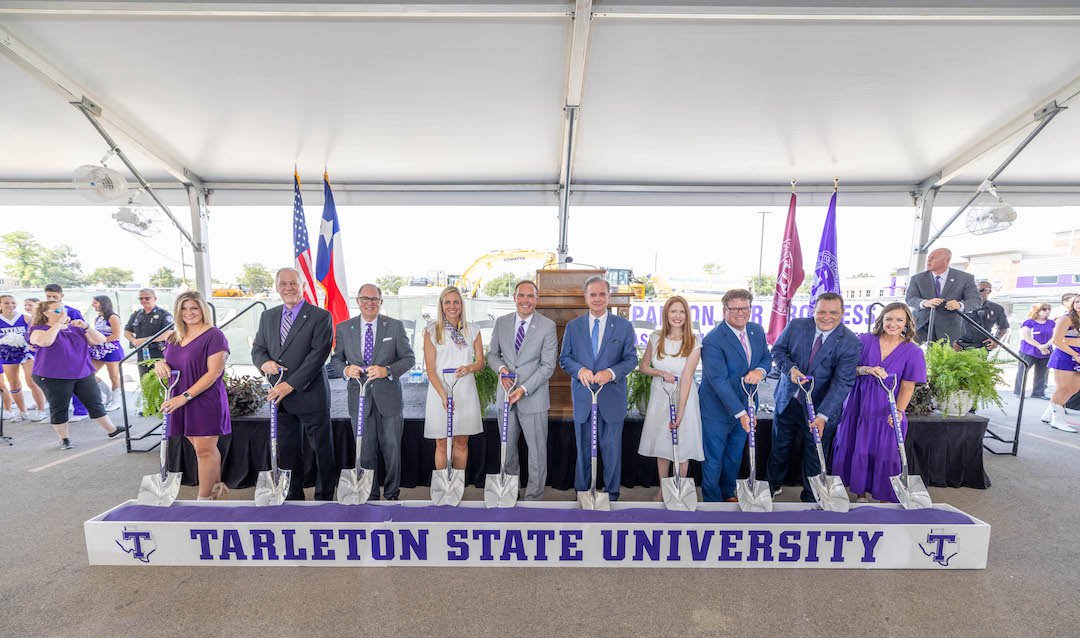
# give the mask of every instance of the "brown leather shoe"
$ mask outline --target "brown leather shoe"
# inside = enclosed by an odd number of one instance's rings
[[[733,496],[727,499],[726,498],[726,502],[733,503],[738,503],[738,498]]]

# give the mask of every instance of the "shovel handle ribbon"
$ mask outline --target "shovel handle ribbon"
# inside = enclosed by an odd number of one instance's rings
[[[501,443],[506,444],[508,437],[508,421],[510,409],[509,396],[516,386],[517,375],[512,373],[500,374],[500,379],[510,379],[515,382],[509,388],[504,391],[504,400],[500,435]]]

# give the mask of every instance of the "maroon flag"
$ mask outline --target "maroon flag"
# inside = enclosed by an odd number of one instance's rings
[[[792,192],[785,228],[774,296],[767,334],[767,341],[770,345],[774,344],[788,323],[792,299],[804,279],[801,248],[799,240],[795,216],[796,206],[796,195]]]

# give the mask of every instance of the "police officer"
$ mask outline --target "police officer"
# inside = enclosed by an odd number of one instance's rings
[[[144,374],[153,367],[142,363],[149,358],[163,358],[163,342],[172,334],[172,330],[167,331],[155,338],[153,342],[147,343],[148,338],[151,337],[165,326],[171,326],[174,322],[172,314],[156,305],[157,298],[155,292],[148,288],[139,289],[138,299],[143,309],[133,312],[124,328],[124,335],[129,341],[132,348],[137,349],[140,374]]]
[[[994,335],[998,340],[1003,340],[1010,327],[1007,315],[1002,306],[988,299],[993,290],[991,282],[985,281],[978,281],[977,288],[983,303],[982,307],[965,313],[985,330]],[[958,350],[981,348],[992,350],[998,346],[995,342],[965,322],[964,334],[954,347]]]

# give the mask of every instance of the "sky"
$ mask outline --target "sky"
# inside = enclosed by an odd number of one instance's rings
[[[656,271],[670,277],[701,275],[704,263],[719,263],[728,277],[745,278],[757,273],[762,222],[758,210],[767,210],[763,259],[765,273],[775,273],[787,207],[623,207],[577,207],[570,210],[568,243],[571,256],[579,263],[631,268],[639,275]],[[559,234],[556,207],[472,207],[338,206],[350,293],[366,282],[387,274],[420,276],[438,270],[460,275],[479,255],[492,250],[519,248],[555,250]],[[5,232],[24,229],[45,245],[68,244],[77,252],[85,272],[108,265],[135,270],[136,283],[145,283],[150,273],[164,264],[180,274],[181,235],[166,222],[155,237],[141,239],[118,228],[110,216],[115,209],[106,206],[0,207]],[[246,262],[259,262],[271,269],[292,264],[291,194],[285,190],[281,207],[212,207],[210,223],[211,268],[214,279],[232,283]],[[842,278],[861,271],[880,276],[907,265],[913,226],[913,208],[843,207],[838,207],[838,259]],[[959,220],[937,245],[950,246],[958,256],[990,245],[1032,250],[1047,242],[1051,231],[1078,226],[1080,207],[1018,208],[1019,218],[1009,230],[984,237],[968,236]],[[824,206],[799,206],[797,217],[806,271],[812,271],[826,210]],[[314,260],[321,207],[305,208]],[[955,209],[937,208],[933,220],[941,225]],[[177,209],[182,223],[188,223],[187,209]]]

